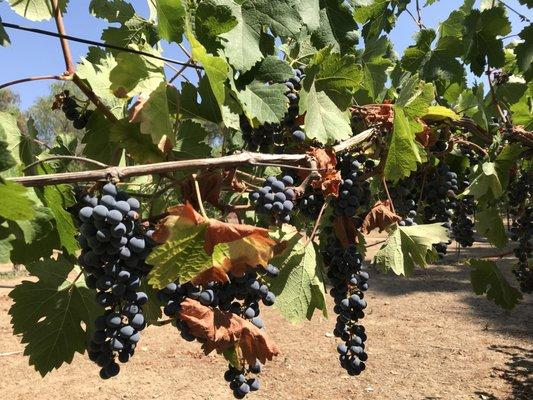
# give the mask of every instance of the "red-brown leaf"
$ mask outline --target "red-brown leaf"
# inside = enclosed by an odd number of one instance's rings
[[[220,207],[219,202],[223,178],[222,173],[215,171],[207,171],[200,174],[197,178],[202,199],[207,202],[216,207]],[[185,202],[189,202],[195,209],[199,209],[195,188],[194,180],[191,175],[181,183],[181,189]]]
[[[192,299],[187,299],[181,304],[180,319],[185,322],[193,335],[201,341],[205,354],[208,354],[214,350],[222,350],[236,346],[240,347],[243,356],[249,364],[253,365],[258,360],[263,363],[279,354],[279,350],[275,343],[261,330],[246,320],[234,314],[205,306]]]
[[[392,224],[401,221],[402,218],[393,212],[390,200],[385,200],[376,202],[365,218],[362,225],[362,231],[368,234],[377,227],[380,233],[381,232]]]

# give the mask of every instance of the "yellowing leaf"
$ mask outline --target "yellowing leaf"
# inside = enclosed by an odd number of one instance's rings
[[[427,121],[433,121],[438,122],[447,119],[456,120],[460,119],[460,116],[450,109],[442,106],[437,105],[435,106],[429,106],[426,113],[422,118]]]

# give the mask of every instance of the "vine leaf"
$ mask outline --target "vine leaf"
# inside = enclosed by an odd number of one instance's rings
[[[218,4],[225,2],[217,0],[207,0],[199,3],[194,13],[194,30],[197,38],[206,48],[210,52],[214,54],[219,46],[218,36],[231,30],[237,25],[237,20],[232,11],[231,7],[227,4]]]
[[[16,117],[6,112],[0,112],[0,172],[5,171],[16,165],[20,160],[19,152],[15,150],[17,145],[16,143],[21,134],[17,124]],[[1,175],[5,177],[5,174]]]
[[[352,50],[353,46],[357,43],[359,36],[356,28],[358,28],[351,11],[347,4],[334,0],[324,0],[319,2],[320,7],[319,12],[319,22],[314,31],[310,26],[312,33],[311,37],[313,45],[317,48],[323,48],[332,45],[335,52],[346,53]],[[306,22],[309,23],[310,19],[306,16]],[[316,3],[312,3],[311,7],[316,7]]]
[[[86,287],[83,281],[71,282],[68,278],[69,273],[78,271],[73,265],[60,256],[57,261],[52,259],[47,259],[26,265],[26,268],[31,275],[39,280],[35,282],[26,280],[16,286],[9,294],[14,302],[9,311],[14,334],[22,334],[22,342],[27,344],[23,353],[29,357],[29,361],[42,376],[61,366],[65,362],[70,364],[76,352],[84,353],[89,336],[89,329],[92,325],[96,317],[101,311],[94,298],[94,293]]]
[[[238,91],[237,95],[243,106],[244,111],[250,119],[257,119],[260,125],[268,123],[276,123],[281,121],[286,113],[288,101],[285,95],[286,87],[285,85],[278,83],[266,85],[262,82],[254,81],[246,86],[244,90]]]
[[[489,208],[476,212],[475,217],[475,222],[476,232],[487,238],[489,242],[499,248],[504,248],[508,240],[502,218],[501,218],[497,209],[493,207],[489,207]]]
[[[392,269],[395,274],[408,276],[413,272],[415,266],[426,267],[429,262],[437,259],[437,252],[431,247],[435,244],[448,241],[447,230],[438,223],[433,224],[421,225],[406,227],[395,226],[386,241],[375,256],[374,261],[382,270],[387,271]]]
[[[198,225],[190,224],[188,221],[181,218],[172,224],[172,230],[171,237],[166,242],[155,248],[147,259],[147,263],[155,265],[148,275],[150,285],[160,289],[179,278],[182,283],[191,280],[202,271],[211,266],[211,256],[204,251],[204,237],[207,226],[206,224]]]
[[[191,46],[191,51],[193,59],[202,65],[208,78],[212,91],[219,105],[224,104],[225,96],[225,88],[224,83],[228,75],[229,67],[226,61],[221,57],[209,55],[203,45],[195,38],[191,32],[188,32],[187,37]]]
[[[533,79],[533,25],[529,23],[519,34],[519,36],[523,41],[516,46],[515,50],[517,65],[523,73],[524,77],[528,82]]]
[[[363,69],[362,88],[356,92],[355,97],[360,104],[371,103],[380,103],[383,97],[384,89],[387,78],[387,70],[394,64],[387,55],[392,47],[388,39],[385,36],[375,39],[366,40],[364,52],[361,58]]]
[[[72,215],[66,209],[72,206],[76,203],[74,196],[69,185],[56,185],[52,186],[45,186],[38,194],[44,205],[49,208],[54,216],[57,231],[60,239],[61,245],[68,254],[75,255],[79,248],[79,244],[76,238],[78,231],[74,223]]]
[[[185,322],[193,335],[201,340],[203,349],[206,355],[215,350],[220,351],[233,348],[237,346],[242,353],[242,355],[249,365],[253,365],[258,359],[262,364],[279,354],[279,350],[276,345],[263,331],[256,327],[248,321],[232,313],[226,313],[216,308],[207,307],[192,299],[186,299],[181,305],[179,316],[182,321]]]
[[[471,71],[478,76],[481,76],[487,63],[494,68],[502,67],[505,63],[505,56],[503,48],[503,41],[499,38],[508,35],[511,31],[511,26],[505,12],[504,7],[493,7],[482,11],[475,9],[471,10],[469,15],[464,20],[465,32],[463,38],[464,55],[463,58],[466,63],[470,64]]]
[[[391,201],[387,199],[383,201],[381,200],[377,201],[366,216],[361,227],[362,231],[368,234],[373,230],[377,228],[381,232],[386,229],[392,224],[401,221],[401,217],[392,211]]]
[[[321,310],[326,318],[327,316],[326,299],[322,260],[314,242],[307,243],[307,238],[294,231],[292,237],[284,238],[287,242],[284,251],[270,261],[280,269],[280,275],[269,282],[271,291],[276,294],[276,301],[275,306],[287,320],[293,323],[298,323],[312,318],[315,309]]]
[[[487,298],[501,307],[505,309],[512,309],[517,305],[522,297],[520,291],[510,285],[501,272],[495,262],[486,260],[475,259],[471,259],[466,262],[472,268],[470,273],[472,288],[477,295],[481,295],[486,294]]]
[[[0,203],[0,217],[11,220],[29,220],[33,218],[35,214],[34,207],[34,203],[27,196],[28,190],[22,185],[12,182],[4,181],[0,178]]]
[[[437,122],[445,120],[459,120],[460,116],[450,109],[439,105],[434,106],[429,106],[426,113],[421,117],[426,121]]]
[[[133,6],[125,1],[121,0],[116,0],[111,2],[107,0],[91,0],[89,7],[89,11],[95,16],[99,18],[106,19],[111,22],[125,23],[135,16],[135,12]]]
[[[35,21],[39,21],[48,20],[53,17],[53,11],[51,3],[49,0],[8,0],[9,3],[13,11],[22,16],[30,20]],[[59,7],[62,12],[65,12],[68,0],[59,0],[58,3]]]
[[[481,166],[477,174],[468,187],[463,191],[462,196],[472,195],[477,200],[483,202],[487,202],[500,197],[503,193],[503,188],[498,173],[495,162],[484,162]]]
[[[189,204],[172,207],[168,209],[169,215],[160,221],[152,238],[160,244],[148,257],[147,262],[155,266],[149,274],[149,283],[156,287],[161,288],[179,278],[181,282],[192,280],[196,283],[203,283],[211,281],[228,282],[228,272],[240,276],[247,268],[255,268],[259,265],[266,266],[267,261],[273,256],[273,250],[276,242],[268,237],[269,230],[249,225],[227,223],[212,219],[206,220]]]
[[[299,104],[301,113],[306,113],[305,118],[305,128],[307,137],[311,139],[315,139],[323,144],[329,144],[340,140],[344,140],[351,136],[352,133],[349,120],[349,114],[346,112],[342,112],[328,96],[325,92],[318,92],[313,82],[308,90],[302,88]]]
[[[178,158],[198,158],[209,157],[211,154],[211,147],[205,143],[208,132],[204,129],[202,125],[191,120],[184,120],[181,124],[178,132],[176,136],[176,143],[174,150],[177,154]]]
[[[317,160],[317,168],[320,172],[320,179],[313,179],[311,182],[311,186],[316,189],[321,190],[324,196],[332,195],[338,197],[340,184],[342,179],[340,171],[336,171],[337,160],[333,150],[330,148],[323,149],[319,148],[313,148],[307,152]],[[302,170],[302,179],[306,179]]]
[[[160,37],[170,42],[176,42],[180,44],[184,30],[184,25],[185,9],[181,1],[182,0],[155,0],[158,19],[158,32]]]

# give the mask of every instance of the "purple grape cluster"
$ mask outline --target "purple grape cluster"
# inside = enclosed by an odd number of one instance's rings
[[[144,261],[156,244],[150,238],[153,231],[145,230],[139,221],[138,214],[140,204],[138,200],[117,189],[116,185],[109,183],[102,188],[102,196],[83,195],[79,201],[78,214],[80,234],[78,238],[82,248],[79,263],[84,269],[87,287],[97,291],[96,300],[106,311],[95,320],[95,329],[88,345],[89,358],[101,367],[100,375],[104,380],[119,374],[120,367],[116,360],[125,363],[130,359],[140,338],[140,333],[146,325],[142,307],[149,299],[140,289],[142,281],[151,267]]]
[[[274,176],[268,177],[261,188],[257,191],[252,193],[250,197],[254,204],[256,212],[264,214],[269,216],[277,222],[286,223],[290,222],[291,218],[291,214],[295,205],[296,195],[293,188],[294,180],[290,175],[286,175],[279,179]]]

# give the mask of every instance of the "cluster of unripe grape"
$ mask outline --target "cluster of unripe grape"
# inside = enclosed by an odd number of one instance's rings
[[[188,282],[183,284],[173,283],[168,285],[158,293],[158,298],[164,302],[164,314],[174,319],[174,324],[180,331],[182,337],[187,341],[202,340],[191,333],[186,323],[181,320],[179,314],[182,302],[189,298],[196,300],[207,307],[215,307],[224,312],[234,314],[248,320],[259,329],[264,328],[264,323],[259,316],[261,302],[266,306],[272,306],[275,301],[275,296],[270,290],[264,277],[278,277],[279,269],[270,264],[263,268],[259,265],[257,269],[248,272],[241,276],[229,276],[230,280],[226,283],[211,282],[205,285],[199,286]],[[239,399],[243,398],[251,391],[259,390],[260,384],[259,379],[249,374],[258,374],[261,370],[261,365],[258,361],[257,364],[239,369],[230,365],[224,376],[229,383],[235,397]]]
[[[97,291],[96,300],[106,310],[95,322],[95,330],[88,346],[89,358],[101,367],[100,376],[104,379],[117,375],[120,369],[115,359],[125,363],[131,357],[140,338],[140,333],[146,325],[142,307],[148,300],[147,295],[140,290],[143,278],[151,268],[144,261],[155,244],[150,238],[153,231],[146,230],[140,223],[138,213],[140,204],[138,200],[121,191],[111,182],[103,187],[101,196],[82,195],[77,208],[80,234],[78,238],[82,251],[78,263],[83,267],[87,286]]]
[[[257,191],[252,193],[250,197],[254,204],[256,212],[268,215],[277,222],[286,223],[290,222],[291,218],[291,213],[295,207],[296,194],[293,188],[294,180],[291,175],[285,175],[280,179],[274,176],[268,177],[261,188]]]
[[[298,143],[303,142],[306,138],[305,132],[296,122],[299,112],[298,101],[299,103],[299,91],[301,88],[301,82],[305,76],[302,69],[293,69],[294,75],[285,82],[286,89],[285,93],[289,105],[286,113],[281,123],[269,123],[253,128],[245,115],[240,115],[240,125],[244,140],[250,150],[259,150],[263,152],[269,152],[275,144],[275,152],[283,152],[286,145],[291,141]]]
[[[63,92],[64,96],[62,102],[61,108],[66,118],[73,123],[74,128],[78,129],[82,129],[86,126],[91,115],[93,111],[88,109],[80,111],[80,107],[75,99],[69,96],[69,91]]]
[[[364,310],[367,304],[364,298],[364,293],[368,288],[368,282],[369,276],[367,272],[362,270],[362,257],[355,245],[350,245],[344,248],[335,236],[331,234],[328,238],[322,254],[324,262],[328,268],[327,275],[333,287],[330,291],[335,303],[334,311],[337,315],[336,325],[334,329],[334,335],[344,341],[337,348],[341,365],[351,375],[359,375],[365,368],[365,362],[368,357],[365,351],[366,336],[364,327],[357,322],[364,317]]]

